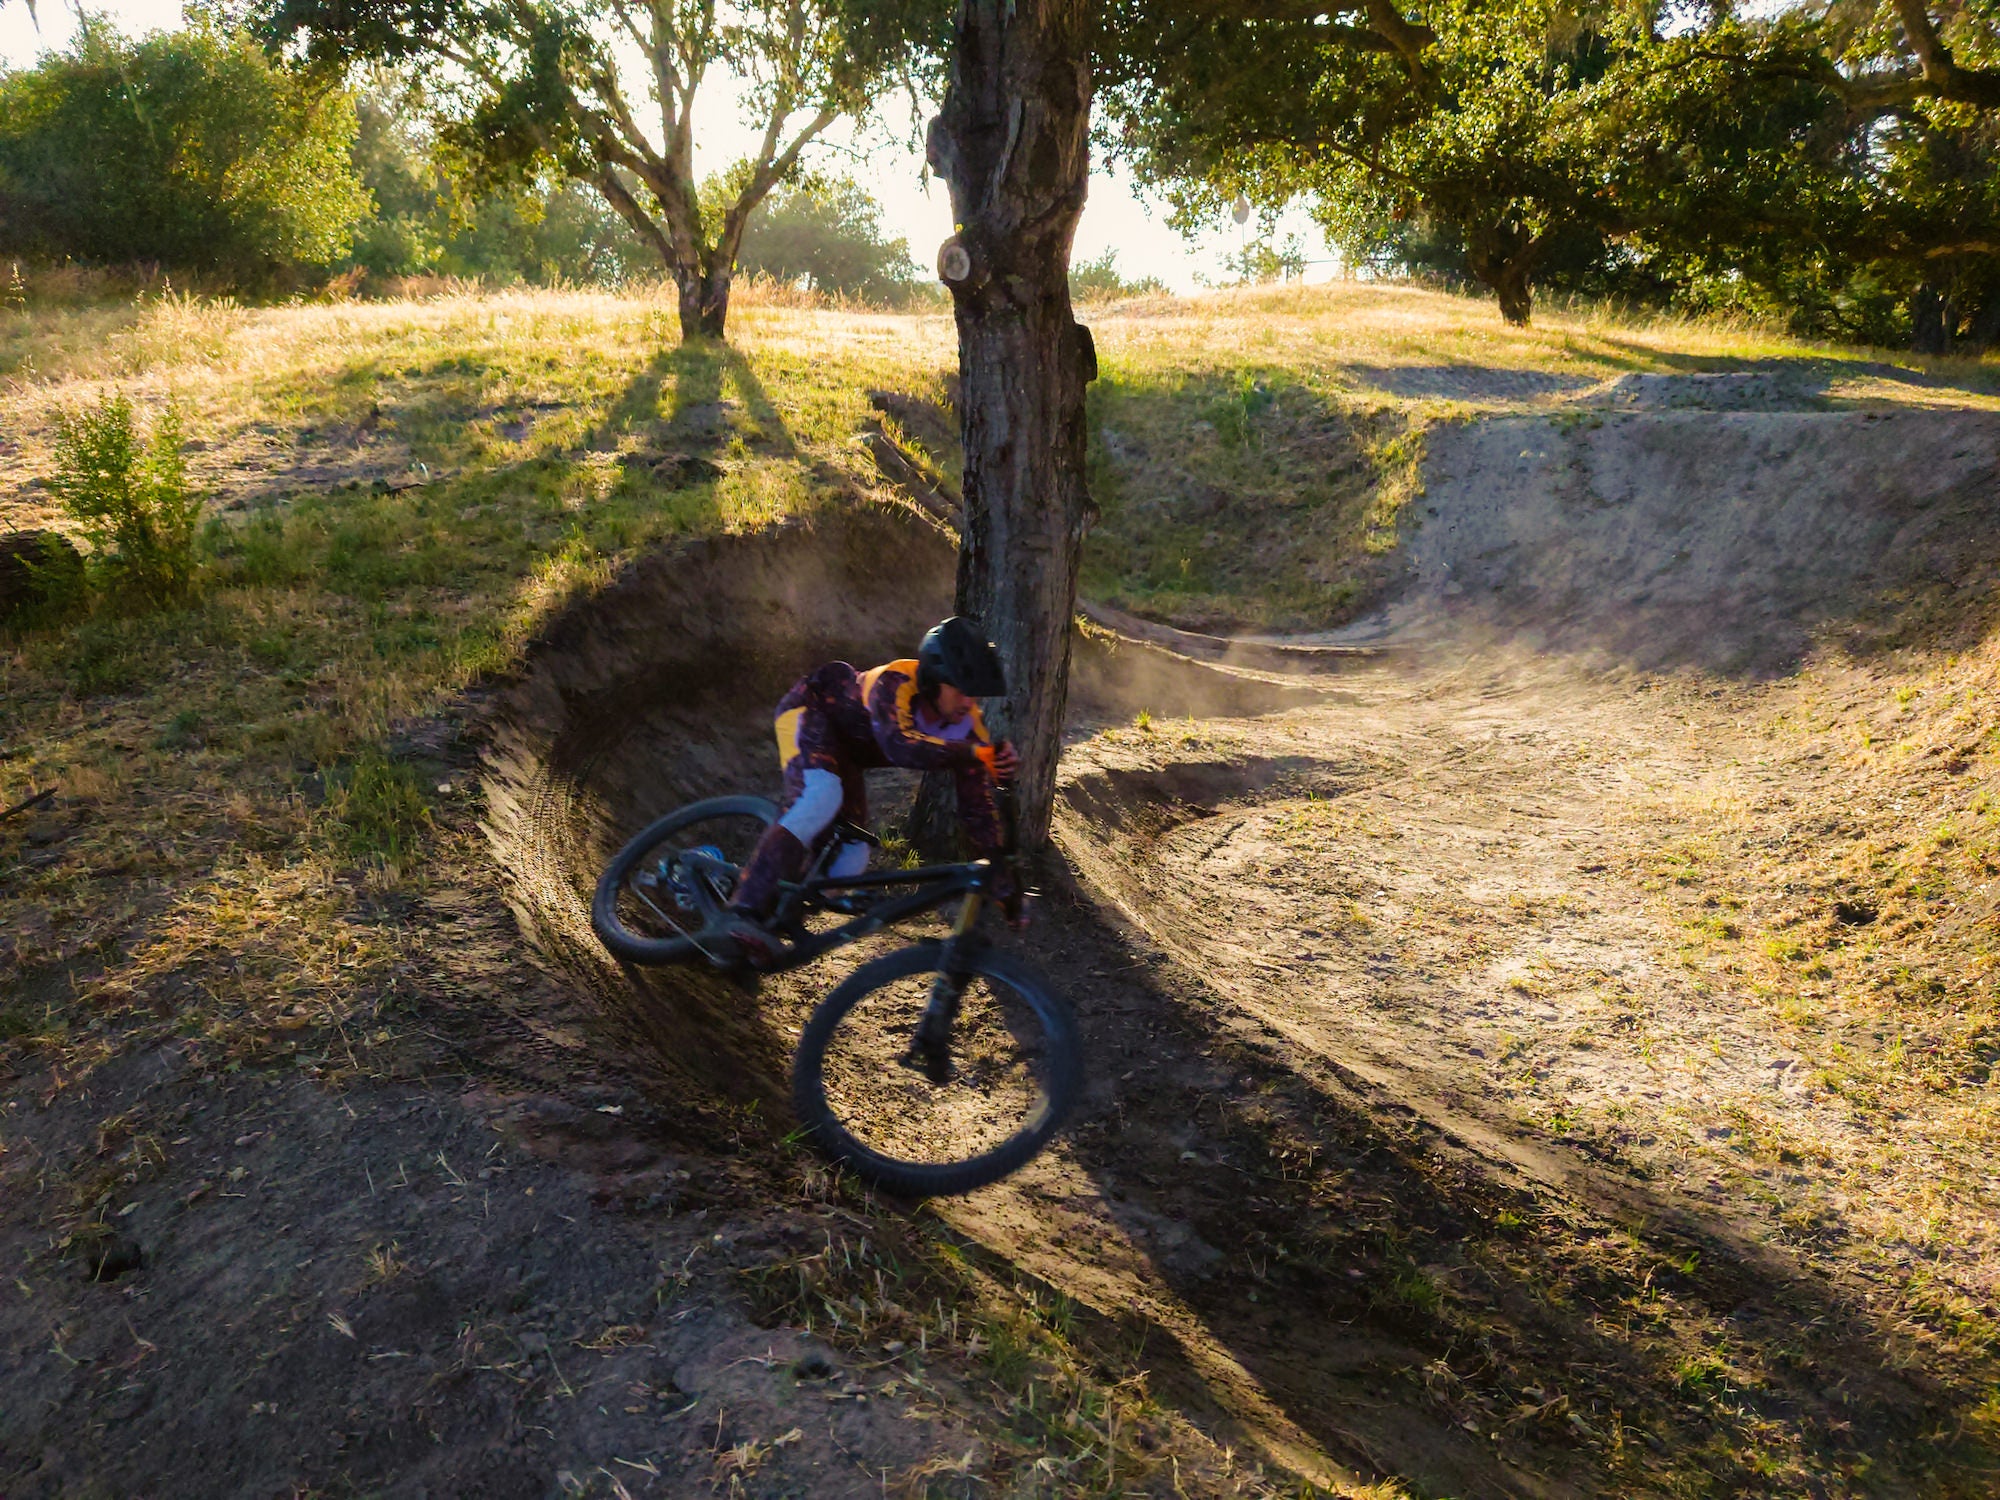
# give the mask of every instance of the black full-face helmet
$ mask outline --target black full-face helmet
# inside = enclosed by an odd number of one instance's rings
[[[939,623],[926,633],[918,649],[918,689],[927,697],[934,697],[939,684],[948,684],[971,697],[998,697],[1006,692],[1004,672],[998,650],[986,637],[982,624],[975,616],[954,616]]]

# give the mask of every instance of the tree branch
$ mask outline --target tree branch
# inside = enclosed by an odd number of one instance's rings
[[[1830,60],[1824,63],[1818,78],[1840,95],[1851,111],[1863,115],[1892,114],[1927,98],[1966,103],[1982,109],[2000,108],[2000,69],[1961,67],[1940,37],[1923,0],[1896,0],[1897,11],[1907,41],[1918,62],[1918,69],[1846,76]]]
[[[1430,28],[1406,20],[1391,0],[1365,0],[1365,9],[1371,28],[1382,36],[1402,58],[1412,77],[1417,78],[1426,75],[1421,52],[1436,40],[1436,33]]]
[[[595,184],[606,199],[637,233],[651,244],[664,263],[671,267],[678,263],[673,246],[667,237],[615,174],[608,168],[597,176]]]

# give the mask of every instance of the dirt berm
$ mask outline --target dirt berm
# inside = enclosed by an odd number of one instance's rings
[[[1776,795],[1747,728],[1804,655],[1879,635],[1916,601],[1970,610],[2000,561],[1992,483],[2000,423],[1984,412],[1670,412],[1497,420],[1432,433],[1426,493],[1406,518],[1407,575],[1382,612],[1332,639],[1414,646],[1307,681],[1182,662],[1150,644],[1083,639],[1047,911],[1027,943],[1083,1014],[1092,1091],[1071,1137],[1013,1181],[945,1210],[954,1225],[1078,1302],[1089,1338],[1142,1354],[1161,1391],[1214,1432],[1324,1485],[1394,1479],[1421,1494],[1982,1494],[1984,1355],[1941,1357],[1924,1329],[1872,1307],[1852,1174],[1863,1126],[1832,1126],[1798,1059],[1800,1038],[1685,963],[1686,920],[1657,894],[1663,847],[1708,834],[1715,812]],[[804,666],[833,657],[872,663],[902,653],[949,604],[949,543],[896,512],[840,511],[772,532],[702,543],[652,559],[557,621],[499,707],[488,772],[489,834],[522,924],[592,1017],[586,1031],[725,1092],[776,1103],[794,1027],[844,961],[748,990],[685,971],[639,976],[609,962],[588,931],[587,895],[608,852],[647,818],[694,797],[774,788],[769,706]],[[1722,1164],[1750,1109],[1816,1132],[1818,1155],[1747,1183]],[[1786,1227],[1807,1197],[1819,1227],[1806,1239]],[[1977,1291],[1985,1262],[1937,1272]],[[1798,764],[1792,792],[1836,768]],[[910,790],[883,778],[878,816]]]
[[[1954,585],[1989,562],[2000,425],[1989,412],[1882,408],[1868,410],[1568,412],[1552,417],[1498,419],[1435,429],[1430,436],[1423,497],[1406,527],[1404,588],[1393,603],[1329,641],[1469,641],[1495,630],[1534,645],[1652,669],[1690,664],[1714,671],[1768,674],[1797,666],[1815,633],[1882,599],[1941,578]]]
[[[529,666],[496,706],[486,781],[488,833],[524,932],[590,996],[599,1020],[709,1084],[749,1096],[781,1097],[789,1044],[736,986],[688,969],[650,976],[619,966],[598,943],[589,925],[589,892],[609,855],[645,822],[690,800],[735,792],[777,794],[771,707],[807,666],[841,658],[864,666],[910,654],[924,631],[951,609],[954,545],[931,525],[898,510],[842,509],[752,535],[700,540],[654,556],[555,622],[532,650]],[[1076,638],[1071,717],[1081,727],[1129,717],[1139,709],[1182,717],[1242,716],[1320,699],[1320,692],[1248,672],[1194,669],[1153,646],[1096,633]],[[870,787],[878,821],[891,828],[915,791],[915,777],[880,772]],[[767,985],[776,994],[824,991],[817,977]]]

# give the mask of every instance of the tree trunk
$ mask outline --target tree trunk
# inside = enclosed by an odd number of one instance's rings
[[[1023,845],[1039,845],[1048,834],[1066,694],[1079,553],[1091,509],[1085,478],[1085,386],[1097,373],[1090,335],[1072,316],[1068,287],[1069,250],[1087,192],[1090,79],[1085,0],[959,0],[949,86],[929,139],[930,164],[949,183],[958,233],[940,252],[940,272],[953,293],[960,348],[964,520],[957,587],[958,609],[981,617],[1007,664],[1009,693],[992,718],[1022,753],[1016,804]]]
[[[676,268],[680,322],[683,341],[705,338],[719,340],[724,339],[727,312],[733,277],[733,264],[706,271],[694,270],[683,274]]]
[[[1542,242],[1528,239],[1519,232],[1502,229],[1477,236],[1468,236],[1467,263],[1476,278],[1495,291],[1504,321],[1512,326],[1523,327],[1529,325],[1532,309],[1531,275]]]
[[[1912,299],[1912,351],[1920,354],[1941,355],[1951,352],[1953,324],[1949,299],[1933,285],[1926,283],[1919,287]]]
[[[1528,266],[1517,261],[1503,264],[1494,285],[1503,319],[1509,326],[1528,327],[1531,318],[1532,298]]]

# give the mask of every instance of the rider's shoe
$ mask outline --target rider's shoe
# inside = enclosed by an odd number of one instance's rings
[[[730,911],[716,924],[704,933],[704,940],[713,940],[719,946],[725,945],[753,969],[764,970],[774,965],[779,955],[780,945],[777,936],[742,912]]]

